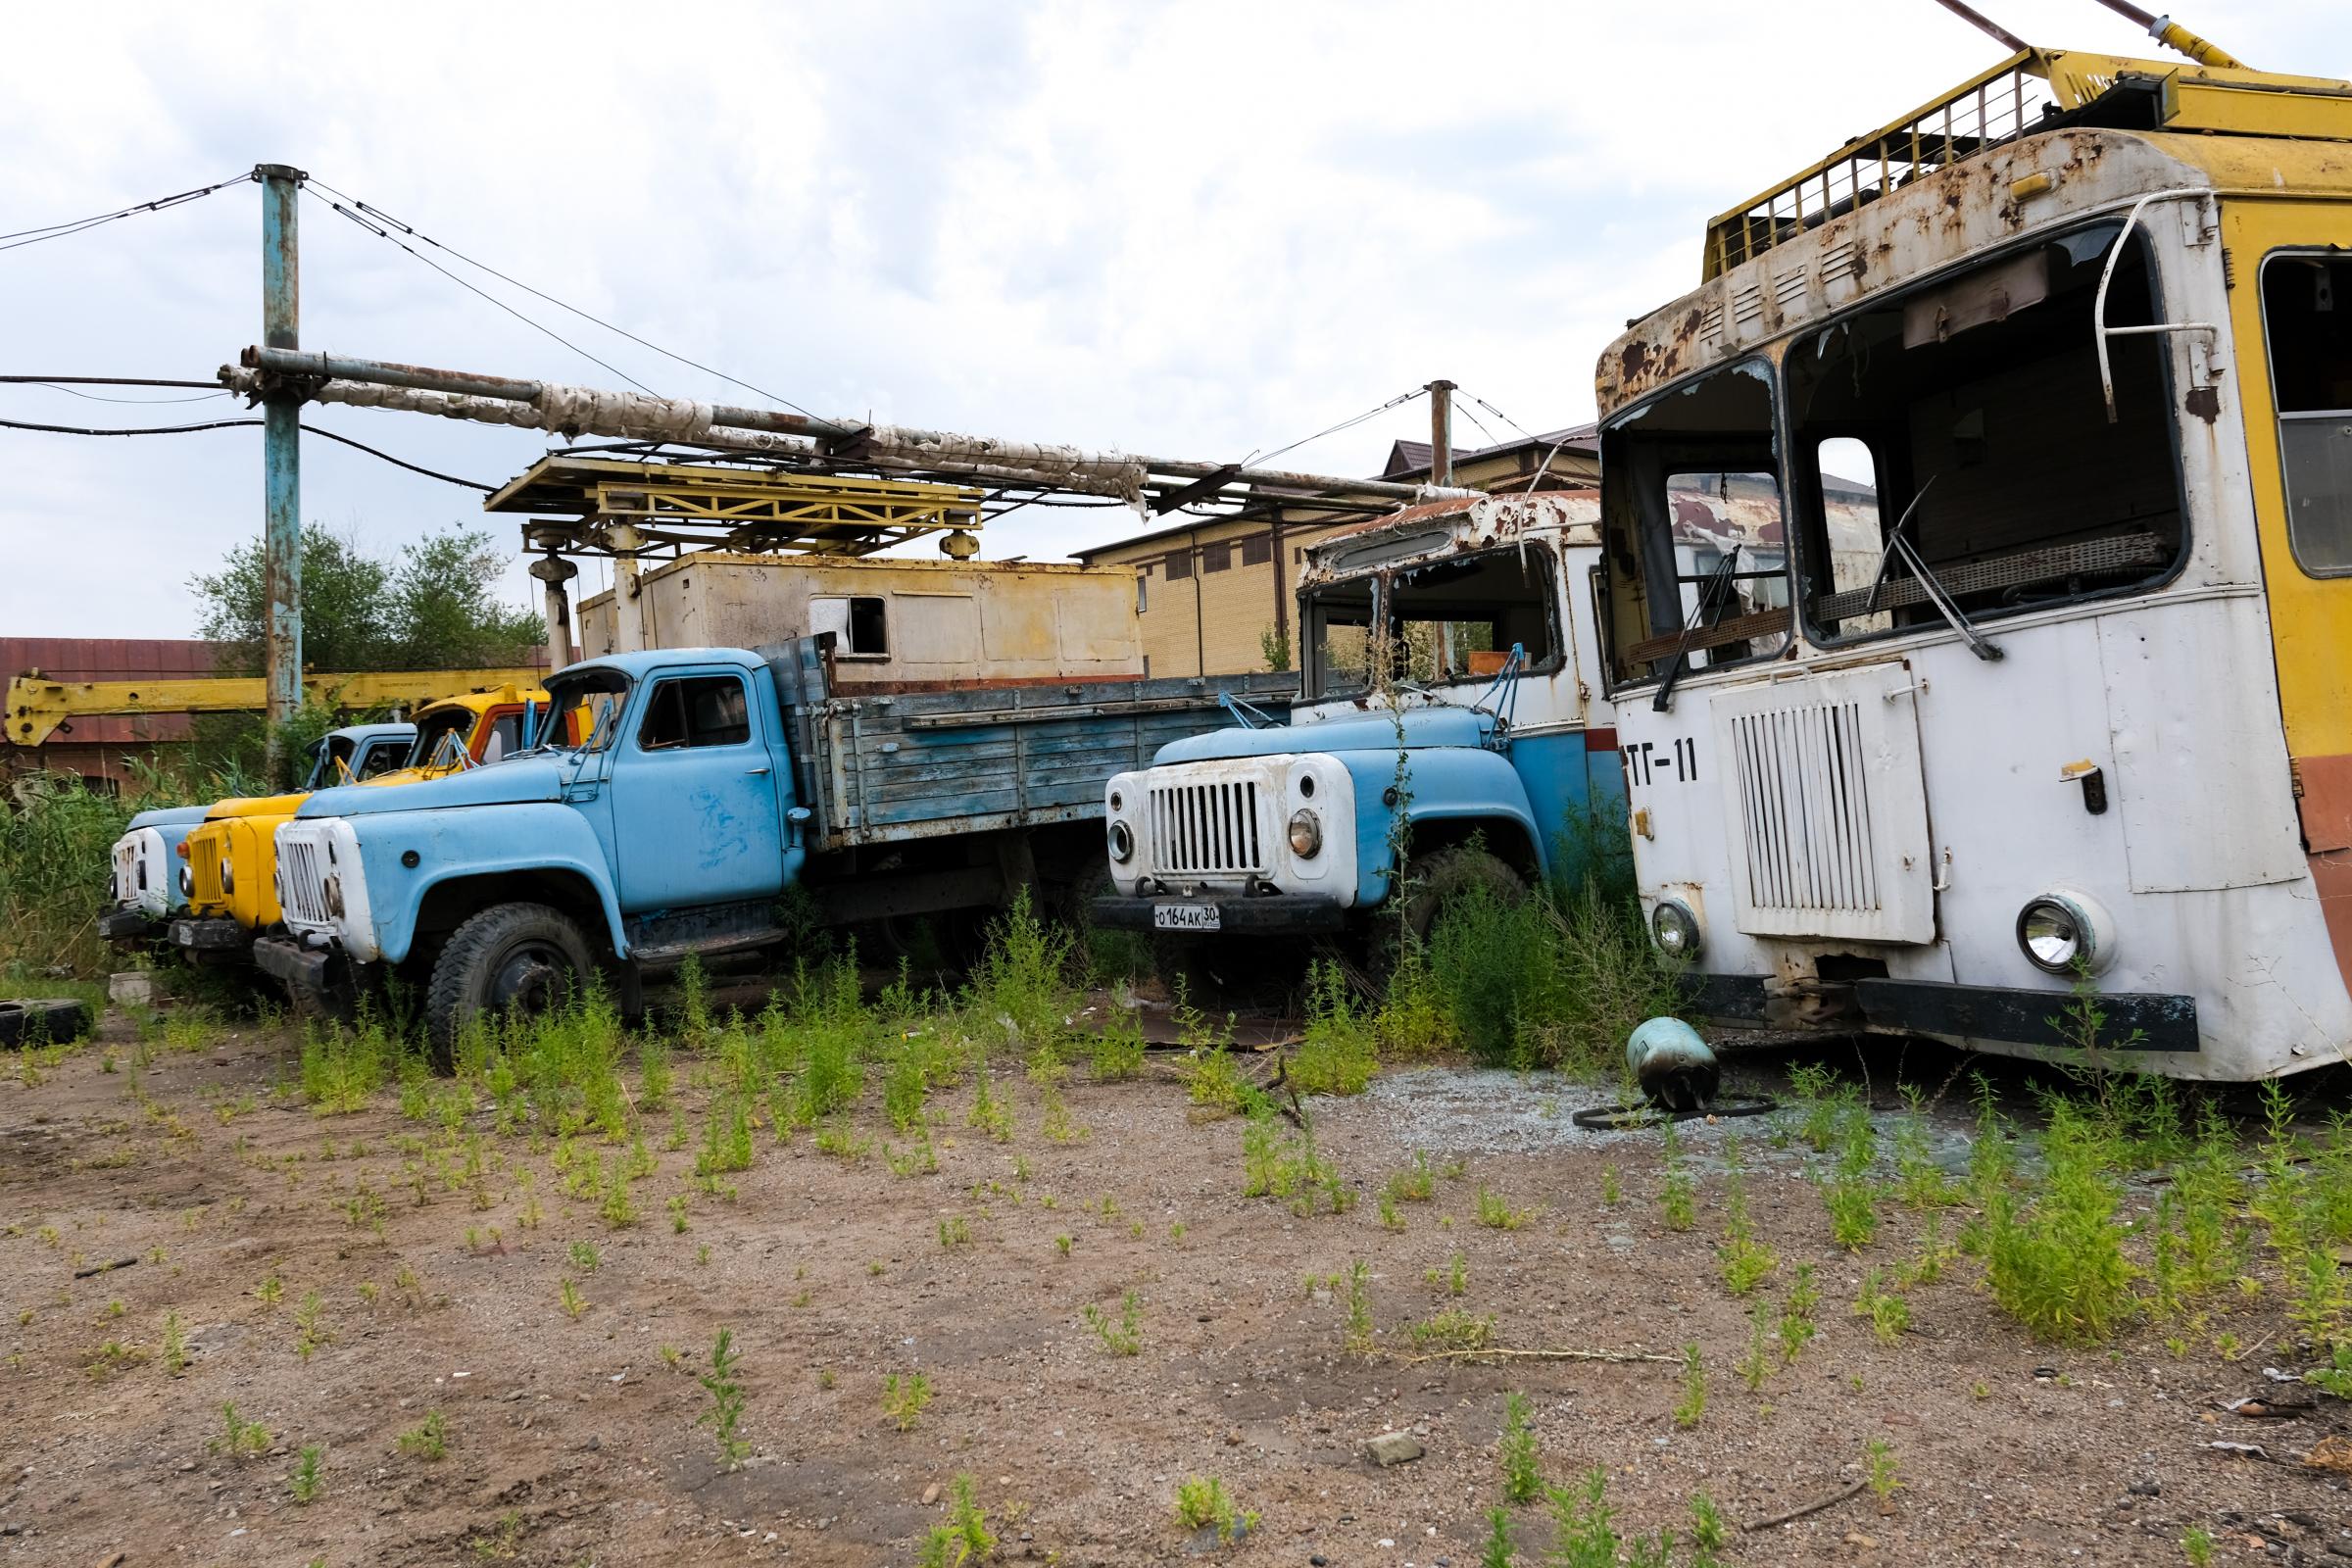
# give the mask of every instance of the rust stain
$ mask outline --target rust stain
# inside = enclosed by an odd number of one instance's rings
[[[2186,411],[2210,425],[2217,421],[2219,413],[2218,388],[2209,386],[2191,388],[2184,397],[2183,404]]]
[[[1649,354],[1649,346],[1642,340],[1637,339],[1626,344],[1620,354],[1620,374],[1625,380],[1632,381],[1641,376],[1647,362]]]

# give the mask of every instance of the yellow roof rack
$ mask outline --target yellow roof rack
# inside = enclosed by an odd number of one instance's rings
[[[1799,173],[1716,217],[1708,225],[1703,278],[1711,279],[1824,222],[1930,174],[2026,135],[2074,123],[2132,129],[2196,131],[2352,141],[2352,82],[2194,64],[2154,62],[2082,52],[2026,48],[1929,103],[1843,147]]]

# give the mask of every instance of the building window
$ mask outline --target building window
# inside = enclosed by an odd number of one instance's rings
[[[1170,553],[1165,559],[1166,574],[1170,581],[1184,580],[1193,576],[1193,567],[1190,553],[1186,550],[1179,550]]]
[[[1201,547],[1201,569],[1205,572],[1219,572],[1227,569],[1231,566],[1230,547],[1226,542],[1217,542]]]
[[[1149,574],[1148,567],[1139,568],[1136,579],[1136,610],[1139,616],[1149,611]]]
[[[1249,537],[1242,542],[1242,564],[1244,567],[1270,565],[1272,553],[1271,535]]]
[[[809,602],[810,634],[833,633],[836,657],[882,660],[889,657],[885,602],[880,596],[831,597],[812,597]]]

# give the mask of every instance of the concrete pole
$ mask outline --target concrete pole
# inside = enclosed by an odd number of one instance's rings
[[[1429,483],[1433,486],[1450,486],[1453,482],[1452,451],[1450,441],[1450,405],[1455,383],[1441,379],[1428,383],[1426,387],[1431,400],[1432,439],[1432,458]]]
[[[279,729],[300,708],[302,700],[301,557],[299,413],[303,399],[299,392],[275,391],[265,397],[265,471],[266,710],[270,729],[268,744],[270,763],[278,761]],[[268,348],[299,349],[298,199],[304,172],[286,166],[262,164],[255,171],[263,186],[263,337]]]
[[[636,526],[628,523],[610,523],[606,533],[613,556],[613,652],[620,653],[642,651],[649,646],[640,590],[637,552],[642,548],[642,538]]]
[[[530,574],[544,584],[544,609],[547,631],[546,648],[551,671],[562,668],[574,660],[569,632],[570,614],[566,583],[577,575],[577,568],[573,564],[551,554],[533,562],[529,567]]]

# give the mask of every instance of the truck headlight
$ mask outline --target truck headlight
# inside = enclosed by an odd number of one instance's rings
[[[1134,847],[1132,832],[1124,821],[1114,820],[1108,825],[1107,834],[1109,854],[1114,861],[1124,863],[1132,858]]]
[[[192,870],[188,864],[182,863],[178,869],[176,879],[180,896],[184,899],[192,898]]]
[[[224,855],[220,860],[220,890],[223,896],[233,895],[235,881],[232,860]]]
[[[1301,858],[1312,858],[1319,853],[1322,843],[1322,833],[1318,816],[1312,809],[1302,808],[1293,813],[1288,826],[1288,841],[1293,854]]]
[[[2054,889],[2031,899],[2021,909],[2016,922],[2016,939],[2023,955],[2039,969],[2054,975],[2066,976],[2102,969],[2113,956],[2114,942],[2111,923],[2095,901],[2067,889]]]
[[[344,896],[339,875],[331,873],[323,879],[322,892],[322,901],[329,915],[337,919],[341,918],[344,912]]]
[[[1649,923],[1653,941],[1660,951],[1670,957],[1686,960],[1695,958],[1702,947],[1702,932],[1696,916],[1688,906],[1675,899],[1660,899],[1653,908]]]

